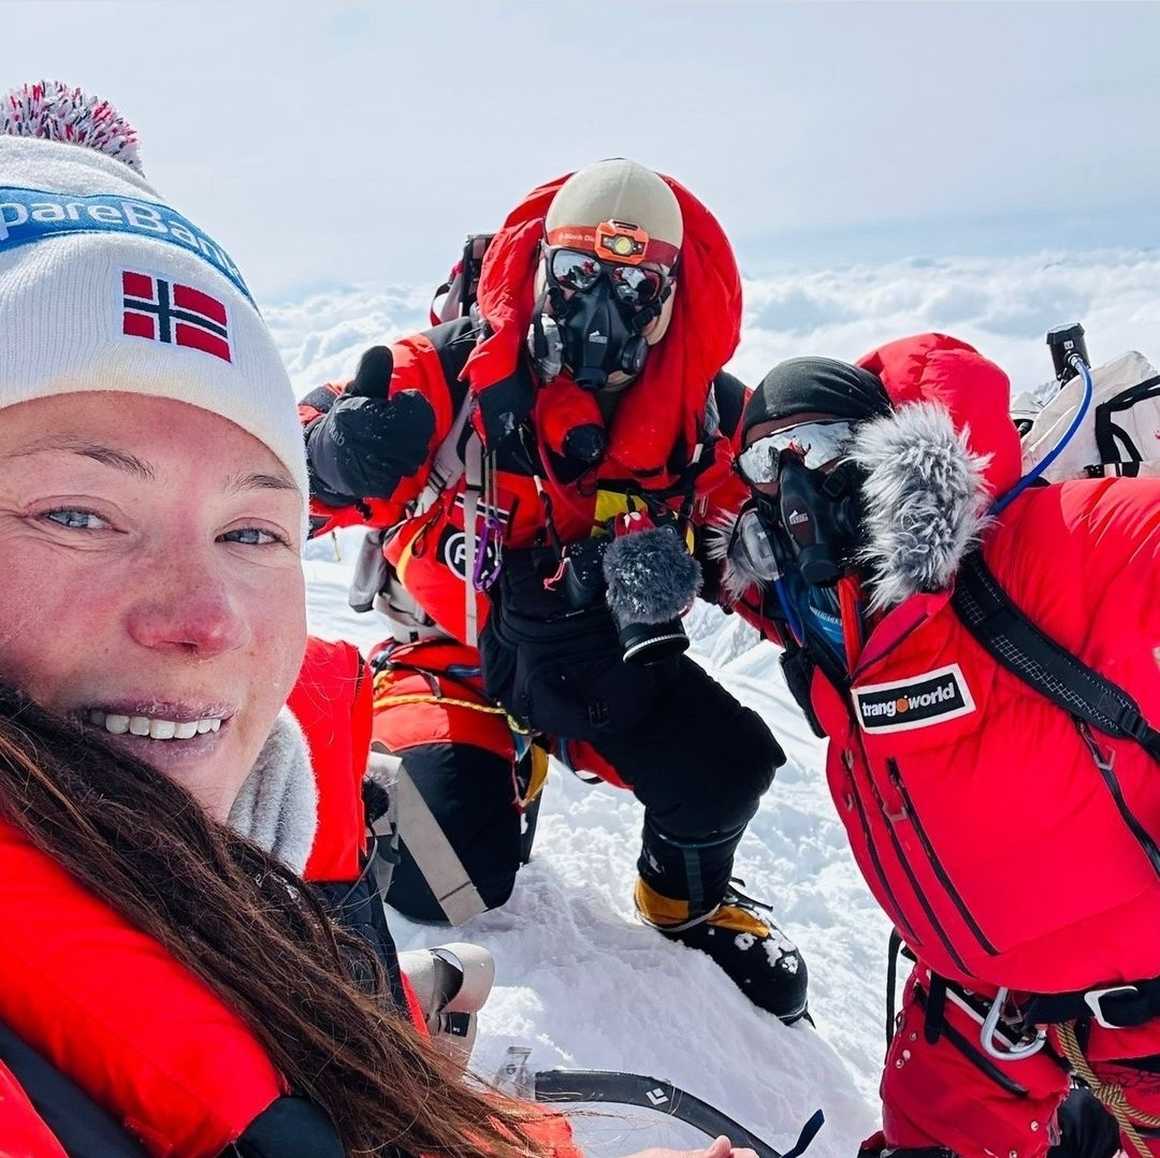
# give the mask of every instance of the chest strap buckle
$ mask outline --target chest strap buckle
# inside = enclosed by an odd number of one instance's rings
[[[1091,1010],[1094,1019],[1098,1025],[1106,1029],[1116,1029],[1122,1027],[1122,1023],[1118,1024],[1108,1020],[1102,1009],[1102,1000],[1109,995],[1138,996],[1141,991],[1135,984],[1122,985],[1086,991],[1083,995],[1084,1004]]]

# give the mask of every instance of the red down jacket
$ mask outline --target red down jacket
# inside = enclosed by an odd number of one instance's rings
[[[479,344],[471,319],[454,320],[393,344],[393,371],[385,395],[397,404],[383,455],[398,462],[397,480],[388,500],[356,494],[330,504],[315,495],[312,507],[316,535],[352,523],[396,529],[384,551],[408,591],[449,635],[465,642],[463,479],[448,489],[427,513],[413,518],[410,509],[427,482],[436,452],[447,436],[468,390],[478,403],[474,418],[488,448],[497,444],[498,515],[504,547],[519,548],[545,543],[545,506],[518,438],[500,439],[510,425],[530,425],[538,447],[554,445],[552,428],[581,404],[595,408],[594,400],[563,376],[533,390],[526,365],[525,340],[533,310],[533,283],[546,210],[564,177],[533,190],[509,216],[485,253],[477,304],[492,332]],[[719,224],[702,204],[678,182],[666,177],[680,204],[686,229],[670,330],[650,354],[641,376],[621,395],[607,431],[609,442],[605,459],[578,478],[564,483],[543,461],[538,468],[557,534],[565,544],[589,536],[594,526],[626,510],[626,489],[676,493],[669,502],[677,510],[690,490],[695,521],[703,521],[714,509],[740,507],[745,492],[733,472],[731,443],[709,427],[713,383],[738,344],[741,318],[741,282],[733,252]],[[326,412],[344,388],[328,385],[310,393],[299,408],[308,429]],[[487,597],[478,594],[479,626],[486,622]]]
[[[66,1153],[43,1120],[36,1112],[19,1084],[5,1066],[0,1063],[0,1158],[67,1158]]]
[[[241,1019],[161,947],[93,897],[11,825],[0,822],[0,925],[4,930],[4,952],[0,953],[0,1020],[109,1111],[158,1158],[216,1158],[285,1088],[282,1079]],[[361,789],[370,737],[370,682],[357,651],[349,644],[310,640],[300,678],[288,702],[307,736],[319,792],[319,826],[306,877],[325,882],[355,878],[364,835]],[[11,1102],[0,1087],[0,1155],[7,1156],[17,1134],[8,1132],[8,1115],[36,1138],[34,1117],[13,1081]],[[48,1144],[27,1153],[47,1156],[55,1153]]]
[[[861,871],[880,904],[922,959],[946,978],[1055,993],[1160,975],[1160,880],[1129,824],[1128,812],[1152,841],[1160,842],[1160,770],[1138,745],[1094,733],[1123,796],[1124,814],[1072,719],[993,660],[960,623],[945,592],[913,595],[885,613],[852,657],[852,688],[841,690],[815,671],[812,704],[829,739],[828,781]],[[1102,479],[1031,488],[1006,509],[983,537],[985,562],[1023,612],[1081,660],[1128,690],[1154,725],[1160,716],[1160,480]],[[938,402],[976,453],[989,456],[984,477],[992,495],[1006,491],[1020,475],[1019,441],[1008,416],[1008,380],[1000,370],[963,343],[932,333],[883,346],[860,363],[881,377],[900,417],[913,402]]]

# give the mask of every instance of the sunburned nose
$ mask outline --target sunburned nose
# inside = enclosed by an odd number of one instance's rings
[[[131,610],[128,620],[129,634],[137,644],[154,651],[170,651],[201,659],[207,659],[230,652],[245,645],[250,637],[246,621],[227,592],[219,588],[208,587],[166,595],[159,594],[143,601]]]

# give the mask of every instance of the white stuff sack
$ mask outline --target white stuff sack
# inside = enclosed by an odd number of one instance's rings
[[[1160,476],[1160,379],[1149,360],[1134,350],[1093,371],[1094,392],[1092,403],[1077,432],[1043,476],[1051,482],[1105,475]],[[1022,440],[1024,473],[1041,461],[1058,443],[1071,424],[1083,397],[1083,379],[1077,375],[1043,405]],[[1021,397],[1013,411],[1014,417],[1030,417],[1028,411],[1042,395],[1037,391]]]

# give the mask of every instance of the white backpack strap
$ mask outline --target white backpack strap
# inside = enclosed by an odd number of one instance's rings
[[[449,922],[457,926],[487,910],[486,906],[463,864],[408,772],[404,760],[397,757],[386,757],[395,762],[393,796],[397,801],[397,818],[399,834],[412,858]]]
[[[400,759],[386,751],[379,741],[373,741],[368,759],[366,776],[387,793],[387,810],[372,821],[371,828],[375,838],[375,858],[373,868],[376,888],[381,897],[385,897],[390,887],[395,868],[399,861],[399,838],[397,782]]]
[[[464,471],[464,464],[459,454],[459,443],[474,407],[475,398],[469,389],[455,417],[451,429],[436,451],[428,479],[413,507],[412,515],[416,516],[424,514],[431,508],[447,488],[457,482]]]
[[[369,611],[374,607],[376,598],[388,583],[390,576],[390,568],[383,553],[386,530],[372,527],[365,534],[357,557],[348,595],[348,601],[351,608],[360,613]]]
[[[469,436],[464,449],[464,472],[465,480],[463,513],[465,538],[465,642],[472,647],[478,646],[477,603],[474,576],[478,543],[477,522],[479,499],[483,488],[484,462],[482,442],[474,430]]]

